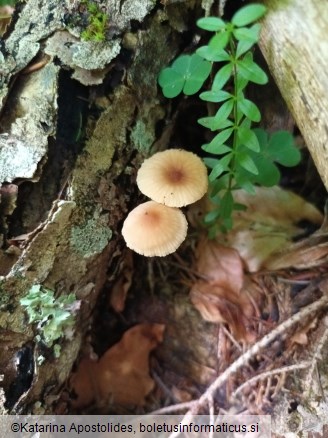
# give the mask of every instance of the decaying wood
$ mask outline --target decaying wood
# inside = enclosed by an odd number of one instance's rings
[[[273,77],[306,142],[323,182],[328,190],[328,127],[327,123],[328,117],[328,42],[327,38],[328,26],[328,13],[327,2],[323,0],[266,0],[268,12],[263,21],[260,42],[260,46]]]
[[[167,64],[177,51],[179,35],[168,23],[166,12],[157,11],[143,30],[138,30],[132,35],[134,44],[129,46],[131,60],[120,82],[113,84],[106,107],[97,121],[89,130],[89,138],[64,182],[49,180],[46,185],[61,184],[61,190],[52,197],[52,207],[45,212],[46,218],[22,238],[22,245],[11,248],[15,256],[10,255],[5,247],[0,254],[6,262],[1,279],[0,338],[0,375],[4,376],[2,383],[7,394],[11,394],[11,400],[7,400],[7,407],[16,411],[35,411],[35,402],[42,400],[41,412],[49,412],[55,395],[67,378],[77,357],[84,336],[89,327],[91,315],[107,277],[107,270],[114,272],[122,257],[121,223],[129,208],[136,204],[136,190],[134,184],[134,170],[155,141],[156,124],[164,118],[165,111],[157,96],[157,74]],[[30,1],[23,6],[14,29],[5,43],[7,49],[2,53],[0,101],[5,108],[14,92],[19,98],[25,82],[20,80],[20,73],[36,54],[43,55],[40,40],[44,41],[52,34],[61,38],[64,12],[71,11],[73,2]],[[54,290],[57,297],[73,292],[82,304],[74,325],[74,336],[69,340],[61,338],[61,355],[56,359],[50,350],[46,351],[38,341],[36,325],[27,323],[26,315],[19,301],[37,283]],[[102,43],[105,51],[115,46],[115,54],[107,59],[115,70],[115,58],[122,47],[125,33],[131,32],[131,19],[141,22],[154,6],[154,1],[126,0],[122,9],[119,1],[107,2],[112,18],[116,17],[118,32],[112,41]],[[35,181],[42,180],[48,152],[46,146],[37,156],[31,152],[31,147],[38,147],[32,139],[23,145],[38,171],[26,174],[15,166],[17,154],[6,164],[6,172],[13,164],[9,180],[4,172],[1,183],[16,182],[20,191],[25,179]],[[7,134],[3,137],[3,151],[10,149],[11,141],[20,144],[22,131],[12,141],[14,124],[20,123],[30,111],[21,104],[16,112],[2,120],[1,131]],[[80,65],[87,75],[92,65],[88,64],[94,43],[77,41],[70,67]],[[33,118],[40,129],[41,144],[47,146],[47,138],[54,136],[54,129],[48,129],[41,115]],[[178,23],[183,24],[186,14],[182,5],[172,6]],[[34,88],[28,97],[29,104],[34,106],[40,97],[40,88]],[[28,371],[32,379],[13,392],[18,380]],[[41,72],[54,67],[51,60],[49,66],[28,73],[29,78],[39,77]],[[12,208],[6,207],[5,214],[21,208],[21,200],[14,199]],[[2,219],[5,232],[9,229],[6,215]],[[56,115],[57,105],[52,105],[52,115]],[[121,59],[118,70],[126,67]],[[24,53],[25,44],[29,44],[30,50]],[[24,352],[24,364],[19,362]],[[67,67],[62,59],[64,72]],[[60,58],[61,54],[57,51],[56,56]],[[51,46],[47,49],[51,56]],[[56,101],[56,93],[51,100]],[[84,57],[77,60],[76,55]],[[8,98],[10,84],[12,88]]]

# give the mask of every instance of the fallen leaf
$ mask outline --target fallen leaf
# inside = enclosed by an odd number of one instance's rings
[[[72,403],[75,408],[80,409],[89,405],[96,400],[98,404],[104,405],[108,404],[123,405],[128,406],[133,405],[144,406],[146,396],[154,389],[155,384],[153,380],[149,375],[149,353],[158,346],[157,345],[163,341],[164,329],[164,325],[145,323],[134,326],[126,332],[125,332],[120,342],[111,347],[97,362],[87,359],[82,360],[76,373],[72,376],[71,385],[77,397]]]
[[[283,252],[290,247],[294,239],[304,236],[304,229],[298,224],[305,222],[318,227],[322,224],[323,216],[319,210],[299,196],[291,192],[278,187],[267,188],[263,187],[256,187],[254,196],[242,190],[234,191],[234,201],[247,207],[245,211],[234,211],[233,216],[233,229],[227,234],[217,234],[216,240],[226,246],[234,248],[238,251],[249,272],[255,272],[267,267],[266,262],[277,251]],[[199,224],[203,216],[215,207],[207,198],[191,207],[189,217],[191,223],[195,225]]]
[[[243,263],[237,251],[231,248],[224,247],[216,242],[203,239],[199,244],[196,253],[197,260],[196,269],[204,279],[195,282],[191,289],[190,293],[191,301],[205,320],[216,323],[227,323],[236,339],[250,341],[254,339],[251,328],[250,319],[254,314],[255,310],[248,294],[243,291],[244,275]]]
[[[127,331],[120,342],[115,345],[104,354],[99,361],[98,372],[98,389],[101,399],[110,399],[116,404],[127,404],[143,405],[145,402],[145,398],[153,389],[155,384],[153,380],[149,375],[149,354],[159,343],[163,341],[164,325],[158,324],[148,324],[144,323],[136,326]]]
[[[82,359],[79,365],[77,372],[72,375],[70,383],[73,389],[77,399],[72,400],[72,406],[77,409],[79,409],[90,405],[94,401],[95,397],[95,389],[97,385],[96,379],[97,373],[97,362],[87,357]]]

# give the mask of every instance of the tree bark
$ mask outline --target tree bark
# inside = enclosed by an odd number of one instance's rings
[[[134,184],[135,170],[154,143],[157,123],[164,119],[165,111],[157,94],[157,77],[160,70],[175,56],[189,10],[182,4],[154,11],[154,1],[134,0],[103,2],[109,14],[114,35],[102,43],[80,41],[74,30],[70,29],[73,35],[63,30],[62,17],[68,12],[78,14],[73,2],[42,1],[29,0],[19,13],[1,55],[0,102],[2,109],[1,129],[4,134],[0,139],[0,173],[2,186],[1,225],[3,247],[0,254],[1,268],[0,349],[0,381],[6,392],[6,408],[18,412],[35,410],[35,402],[42,400],[42,412],[51,412],[53,399],[69,375],[91,321],[91,316],[109,272],[117,274],[125,252],[120,234],[121,224],[129,209],[136,204],[137,191]],[[45,348],[42,342],[42,328],[29,322],[20,301],[34,285],[41,285],[55,292],[56,298],[73,292],[82,307],[75,315],[74,334],[67,337],[62,332],[60,356],[56,358],[51,348]],[[96,123],[88,127],[88,139],[82,152],[74,153],[74,141],[61,138],[59,132],[63,124],[73,129],[73,137],[80,136],[81,124],[74,121],[83,117],[65,94],[60,81],[68,81],[68,90],[75,85],[68,77],[60,78],[56,58],[62,61],[64,75],[68,64],[80,82],[88,85],[99,84],[107,77],[110,93],[101,101],[105,108]],[[46,64],[24,76],[20,73],[37,54]],[[13,212],[20,217],[18,229],[27,234],[17,240],[11,224]],[[139,23],[141,29],[132,31],[130,22]],[[150,12],[152,16],[146,24],[140,25]],[[194,9],[195,3],[190,1],[190,10]],[[44,49],[50,58],[44,58]],[[170,16],[175,26],[170,26]],[[166,148],[167,137],[163,144]]]
[[[309,0],[305,2],[301,0],[265,0],[268,12],[263,21],[260,39],[260,47],[277,85],[304,138],[325,186],[328,190],[328,97],[327,93],[328,85],[328,42],[327,38],[328,26],[328,8],[326,0]]]

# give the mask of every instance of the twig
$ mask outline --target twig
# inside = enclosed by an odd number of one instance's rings
[[[303,308],[298,312],[282,323],[255,344],[234,362],[212,383],[204,393],[184,416],[180,423],[182,425],[188,424],[204,405],[210,397],[213,397],[219,388],[234,374],[242,367],[246,365],[253,357],[260,353],[260,351],[269,345],[277,337],[285,332],[297,323],[307,318],[307,317],[328,305],[328,296],[324,295],[323,297],[308,306]],[[172,433],[169,438],[176,438],[180,433]]]
[[[328,338],[328,316],[326,316],[323,322],[326,326],[326,327],[322,336],[319,343],[318,344],[315,352],[311,362],[311,367],[308,374],[307,379],[307,384],[305,387],[307,388],[306,393],[308,396],[312,389],[311,382],[312,379],[313,381],[313,375],[314,371],[317,367],[317,363],[320,358],[322,351],[323,348]],[[320,379],[320,375],[319,378],[319,384],[321,384]]]
[[[180,403],[178,404],[167,406],[151,412],[152,415],[164,415],[173,413],[179,411],[183,410],[190,409],[197,403],[197,400],[192,400],[192,401]]]
[[[154,371],[152,371],[151,375],[157,384],[161,389],[166,396],[169,397],[170,401],[170,402],[177,403],[178,403],[178,401],[174,396],[170,389],[167,387],[158,374]]]
[[[275,375],[292,371],[299,369],[303,369],[309,367],[311,363],[312,362],[309,361],[298,364],[283,367],[268,371],[255,376],[245,382],[241,385],[233,392],[232,397],[235,398],[245,387],[250,386],[254,383],[267,377],[270,377]]]
[[[239,343],[237,341],[225,326],[222,323],[221,327],[225,334],[235,346],[239,351],[241,351],[243,350]]]

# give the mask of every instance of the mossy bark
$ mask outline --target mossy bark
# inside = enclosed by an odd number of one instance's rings
[[[71,102],[62,95],[64,89],[59,86],[59,113],[66,115],[58,117],[57,133],[55,122],[49,129],[49,121],[42,119],[42,114],[29,120],[26,109],[20,99],[21,90],[25,90],[25,76],[21,80],[20,72],[36,54],[44,59],[40,40],[46,41],[50,33],[46,23],[51,20],[51,32],[63,32],[63,3],[41,0],[36,8],[35,0],[30,0],[14,19],[12,34],[7,38],[6,51],[2,56],[6,63],[1,80],[1,103],[3,107],[2,132],[9,132],[3,138],[2,151],[11,146],[18,148],[23,140],[22,150],[35,166],[32,174],[21,174],[21,168],[12,162],[11,179],[1,181],[6,189],[9,182],[18,187],[18,196],[12,200],[12,208],[2,205],[1,225],[3,234],[1,255],[0,348],[0,383],[5,388],[8,411],[51,412],[53,401],[70,373],[90,324],[93,311],[106,280],[108,270],[117,274],[125,251],[120,234],[121,224],[129,209],[136,204],[135,170],[156,140],[156,126],[165,117],[165,104],[160,101],[157,88],[157,74],[178,52],[189,9],[194,9],[194,1],[187,8],[181,4],[155,10],[155,2],[126,1],[120,14],[114,38],[122,53],[102,72],[110,86],[105,98],[105,107],[97,121],[88,125],[87,141],[77,152],[68,154],[63,144],[72,146],[73,140],[62,140],[61,124],[67,124],[76,139],[80,135],[81,123],[76,122],[76,107],[69,113],[64,112],[60,105],[69,107]],[[42,328],[28,321],[20,300],[37,283],[55,291],[56,297],[73,292],[82,305],[75,315],[74,336],[63,333],[58,341],[61,345],[61,355],[56,358],[53,351],[42,344]],[[11,131],[23,119],[25,132],[36,125],[41,138],[39,146],[22,138],[22,130]],[[80,62],[78,73],[86,81],[99,80],[98,71],[85,74],[90,66],[83,67],[83,61],[72,59],[71,69]],[[52,123],[57,116],[58,74],[53,81]],[[47,199],[40,222],[29,217],[28,211],[38,210],[43,198]],[[32,38],[34,50],[30,57],[18,50],[28,38]],[[32,105],[37,105],[42,88],[35,87],[27,97]],[[86,54],[92,52],[92,42],[80,43],[73,41],[81,52],[87,46]],[[20,106],[15,105],[7,93],[11,86]],[[17,229],[26,233],[21,240],[12,240]],[[121,3],[109,1],[106,7],[115,9]],[[28,72],[30,76],[41,75],[38,70]],[[40,156],[36,156],[33,148],[40,147]],[[29,29],[38,29],[30,34],[26,27],[28,21]],[[54,60],[45,58],[51,66]],[[24,157],[16,155],[18,163]],[[2,190],[2,202],[7,201]],[[72,7],[73,3],[68,1],[66,7]],[[130,28],[132,20],[137,29]],[[85,94],[97,91],[90,88]],[[49,161],[52,153],[56,159]],[[170,25],[170,13],[174,24]],[[61,57],[60,50],[56,56]]]

